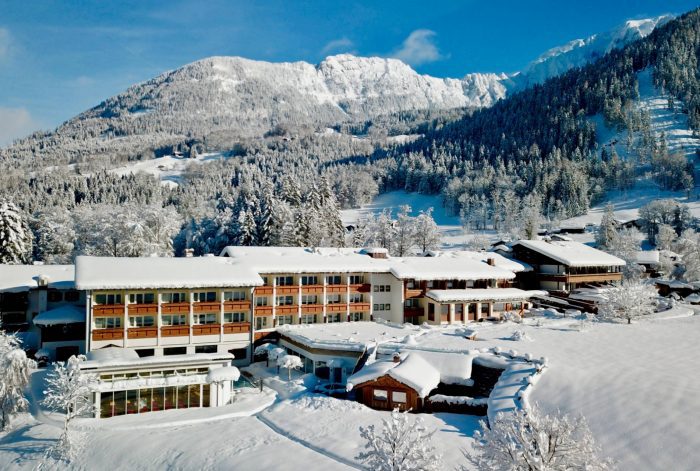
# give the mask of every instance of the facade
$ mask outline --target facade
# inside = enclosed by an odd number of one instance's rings
[[[541,289],[549,291],[568,292],[580,287],[604,285],[622,280],[622,268],[626,263],[621,259],[581,243],[568,240],[521,240],[512,245],[514,258],[522,261],[533,267],[533,272],[523,277],[521,285],[529,289]]]

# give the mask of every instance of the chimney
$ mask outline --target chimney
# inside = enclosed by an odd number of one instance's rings
[[[193,257],[194,249],[190,248],[186,248],[188,249],[185,249],[185,257],[189,257],[187,258]]]
[[[488,258],[487,259],[487,264],[491,266],[495,266],[495,258],[491,257],[490,257]]]

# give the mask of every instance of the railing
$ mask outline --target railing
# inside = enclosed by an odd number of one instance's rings
[[[161,306],[161,314],[183,314],[189,313],[189,309],[190,305],[189,303],[163,303]]]
[[[119,315],[123,315],[125,311],[124,305],[120,304],[113,305],[94,305],[92,309],[93,316],[104,316]]]
[[[299,305],[285,305],[283,306],[277,306],[276,309],[276,313],[279,314],[294,314],[298,313],[299,309]]]
[[[271,286],[262,286],[260,287],[256,287],[254,290],[254,294],[257,295],[272,295],[273,293],[273,287]]]
[[[358,312],[362,312],[369,311],[370,307],[370,303],[351,303],[350,302],[349,307],[351,313]]]
[[[92,337],[93,341],[110,340],[118,340],[123,339],[124,333],[123,329],[96,329],[92,331]]]
[[[318,314],[323,312],[323,305],[319,304],[305,304],[301,305],[301,310],[302,314]]]
[[[193,335],[197,336],[202,335],[218,335],[220,332],[221,324],[206,324],[204,325],[196,325],[192,326],[192,331]]]
[[[321,285],[306,285],[301,287],[302,294],[322,294],[323,292],[323,286]]]
[[[158,310],[157,304],[128,304],[128,311],[129,315],[150,314],[157,314]]]
[[[194,302],[193,305],[193,312],[197,313],[208,312],[206,313],[214,312],[218,312],[220,309],[220,303],[216,302]]]
[[[224,301],[224,310],[229,311],[233,311],[250,310],[250,301]]]
[[[371,285],[368,283],[365,283],[361,284],[353,284],[349,285],[350,293],[367,293],[371,291]]]
[[[157,327],[138,327],[136,328],[128,328],[128,339],[146,338],[157,338]]]
[[[343,284],[339,285],[330,284],[326,286],[326,292],[329,293],[345,293],[347,290],[347,285]]]
[[[242,323],[232,323],[224,324],[223,329],[223,333],[225,334],[246,333],[250,331],[250,324],[244,322]]]
[[[411,298],[422,297],[425,293],[425,291],[421,289],[417,289],[411,288],[412,289],[406,288],[404,298],[407,299]]]
[[[258,316],[268,315],[272,315],[272,307],[270,306],[256,306],[254,309],[255,315]]]
[[[347,311],[347,304],[343,303],[338,303],[340,304],[327,304],[326,307],[326,312],[330,313],[345,312]]]
[[[165,326],[161,327],[161,337],[172,337],[189,336],[190,330],[188,325],[184,325],[182,326]]]
[[[610,273],[588,274],[578,274],[574,275],[568,274],[547,274],[541,273],[537,276],[543,281],[572,282],[577,283],[594,282],[617,281],[622,280],[622,273]]]

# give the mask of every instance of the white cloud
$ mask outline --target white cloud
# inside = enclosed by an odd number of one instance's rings
[[[14,139],[26,136],[39,129],[40,125],[33,119],[28,110],[24,108],[12,108],[0,107],[0,146],[4,146],[10,144]]]
[[[436,32],[426,29],[413,30],[403,42],[400,48],[391,55],[409,65],[415,66],[437,61],[444,58],[435,43]]]
[[[353,41],[346,37],[336,39],[329,42],[325,45],[321,51],[321,54],[325,56],[326,55],[334,53],[346,52],[347,53],[354,53],[353,49],[354,45]]]
[[[4,59],[9,57],[10,51],[10,47],[11,37],[8,29],[0,28],[0,60]]]

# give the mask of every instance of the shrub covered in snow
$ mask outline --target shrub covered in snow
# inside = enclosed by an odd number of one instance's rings
[[[514,312],[505,312],[503,315],[503,320],[508,321],[516,323],[520,323],[522,322],[522,318],[518,313]]]
[[[277,367],[288,369],[288,380],[291,380],[291,369],[302,369],[303,365],[301,358],[295,355],[286,354],[281,356],[277,357]]]
[[[523,330],[515,330],[510,337],[510,340],[515,341],[532,341],[532,338],[528,336],[526,332]]]

